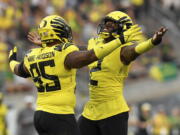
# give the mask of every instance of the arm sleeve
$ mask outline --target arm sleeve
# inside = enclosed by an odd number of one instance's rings
[[[153,42],[152,44],[152,39],[150,39],[148,40],[138,44],[135,48],[135,51],[139,54],[141,54],[148,51],[154,47]]]
[[[18,69],[18,75],[21,77],[26,78],[31,77],[29,73],[25,70],[24,65],[24,61],[23,61],[19,64]]]
[[[122,45],[120,40],[119,39],[115,39],[109,42],[104,44],[105,43],[98,44],[98,45],[93,47],[94,52],[97,58],[100,59],[101,59],[109,54],[117,48],[121,46],[119,45]]]

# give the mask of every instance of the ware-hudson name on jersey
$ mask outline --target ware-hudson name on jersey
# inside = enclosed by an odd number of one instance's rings
[[[50,58],[55,56],[54,52],[46,52],[48,53],[43,53],[39,55],[35,55],[28,57],[28,61],[31,62],[36,60],[43,59]]]

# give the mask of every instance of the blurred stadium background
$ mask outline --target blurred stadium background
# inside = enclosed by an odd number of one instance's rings
[[[9,135],[35,135],[36,133],[32,132],[32,113],[24,106],[35,106],[36,90],[31,81],[20,78],[12,74],[9,69],[7,59],[9,50],[13,48],[13,46],[17,46],[19,51],[18,57],[19,61],[25,55],[26,51],[37,46],[35,46],[27,40],[27,33],[36,29],[40,21],[44,16],[52,14],[58,14],[66,19],[72,28],[73,33],[74,43],[80,45],[86,45],[89,38],[96,35],[96,29],[102,17],[113,10],[118,10],[126,12],[131,16],[135,23],[137,23],[142,27],[144,34],[143,40],[150,37],[156,29],[163,25],[164,26],[168,27],[169,31],[166,35],[164,40],[161,45],[140,57],[132,64],[132,67],[124,89],[125,96],[131,108],[129,123],[129,135],[146,135],[141,131],[146,129],[149,135],[153,135],[153,132],[157,131],[157,135],[180,135],[180,75],[179,77],[180,66],[180,0],[0,0],[0,90],[3,96],[0,95],[0,101],[2,101],[0,108],[0,135],[6,135],[7,130]],[[88,69],[86,67],[79,70],[77,76],[77,102],[76,113],[78,117],[82,110],[84,104],[88,99]],[[26,132],[22,133],[24,129]]]

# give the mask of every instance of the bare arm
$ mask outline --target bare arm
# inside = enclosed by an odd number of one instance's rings
[[[91,51],[75,51],[67,55],[66,60],[65,58],[65,63],[64,63],[66,68],[68,69],[75,68],[80,68],[89,64],[93,62],[94,61],[98,60],[98,59],[95,54],[93,50],[89,50]]]
[[[123,63],[123,64],[127,65],[131,63],[129,62],[131,62],[137,58],[140,54],[136,53],[135,50],[136,45],[134,44],[135,45],[127,46],[126,46],[121,49],[120,58]]]

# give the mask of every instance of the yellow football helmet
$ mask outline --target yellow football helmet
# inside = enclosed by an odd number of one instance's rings
[[[103,38],[107,38],[113,35],[118,35],[123,32],[130,28],[133,24],[132,20],[126,13],[119,11],[115,11],[111,12],[105,16],[105,19],[104,17],[98,27],[98,35]],[[115,28],[111,31],[110,32],[106,32],[104,31],[105,25],[108,21],[110,21],[116,24],[117,26],[117,28]]]
[[[62,42],[72,42],[72,33],[71,28],[66,22],[63,18],[57,15],[51,15],[49,16],[48,16],[42,19],[38,28],[38,32],[40,36],[42,43],[43,44],[51,43],[55,41],[53,40],[58,40]]]

